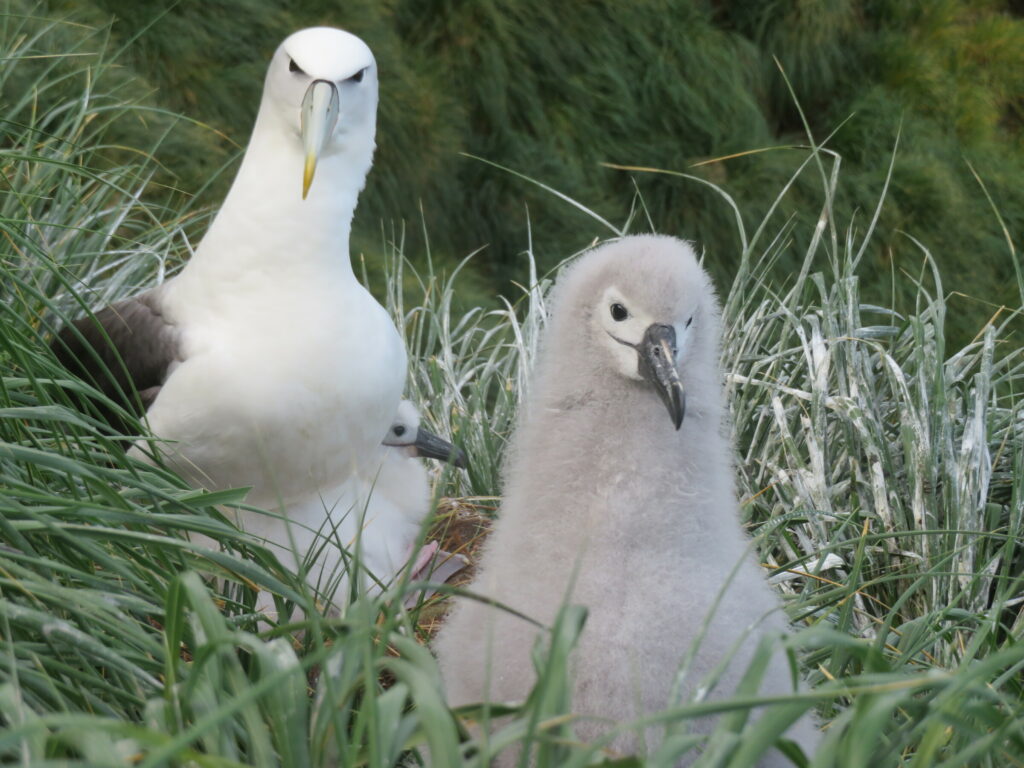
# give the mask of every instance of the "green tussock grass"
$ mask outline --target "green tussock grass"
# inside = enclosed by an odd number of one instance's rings
[[[538,684],[527,701],[450,711],[419,620],[425,608],[402,609],[402,597],[421,588],[404,578],[377,597],[349,600],[338,617],[319,613],[316,594],[224,515],[242,495],[191,490],[171,472],[127,459],[90,413],[74,407],[67,393],[87,386],[67,379],[45,344],[62,320],[159,281],[187,259],[191,230],[205,213],[152,189],[160,138],[173,136],[176,117],[139,104],[97,38],[81,60],[29,58],[67,45],[65,24],[3,16],[4,106],[0,152],[5,188],[0,200],[0,654],[0,761],[23,766],[391,766],[418,761],[428,748],[435,765],[484,765],[488,753],[515,742],[529,747],[542,766],[584,766],[604,759],[602,745],[573,739],[567,664],[579,632],[596,632],[579,607],[568,606],[537,647]],[[708,186],[743,253],[732,281],[722,285],[726,322],[724,358],[744,519],[799,631],[785,641],[815,687],[805,693],[766,701],[751,694],[761,673],[756,657],[740,694],[720,701],[686,701],[623,729],[665,725],[672,738],[644,759],[621,755],[615,765],[669,766],[686,754],[703,766],[753,767],[786,724],[815,708],[826,735],[819,751],[797,766],[1010,766],[1024,763],[1024,464],[1020,350],[1006,340],[1015,310],[997,311],[966,345],[948,341],[949,288],[927,247],[904,234],[917,266],[899,281],[911,301],[898,309],[861,300],[861,281],[878,220],[885,215],[892,146],[875,158],[880,176],[873,207],[850,219],[835,211],[844,189],[840,155],[817,146],[812,133],[804,136],[793,183],[778,188],[753,226],[724,186]],[[369,280],[408,341],[412,363],[407,393],[423,407],[428,426],[455,439],[472,458],[470,472],[439,479],[438,494],[469,499],[499,495],[501,454],[526,387],[553,275],[540,269],[533,235],[523,241],[522,275],[504,303],[465,310],[457,302],[464,274],[435,264],[428,248],[408,245],[403,228],[385,224],[365,260],[383,266]],[[643,199],[630,197],[631,215],[608,228],[582,203],[571,209],[608,236],[647,229],[655,217]],[[126,121],[165,125],[152,146],[108,150]],[[486,742],[463,731],[465,721],[504,714],[508,716]],[[253,614],[257,589],[275,592],[284,623]],[[1019,256],[995,213],[974,225],[1002,237],[1011,271]],[[783,215],[795,187],[817,189],[803,217]],[[695,716],[722,713],[711,735],[690,732]],[[795,269],[774,269],[800,243]],[[659,173],[665,183],[686,187],[695,181]],[[203,533],[212,543],[190,542],[188,532]]]

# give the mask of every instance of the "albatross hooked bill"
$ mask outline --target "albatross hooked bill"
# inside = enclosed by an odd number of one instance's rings
[[[643,339],[637,348],[639,357],[638,371],[655,389],[667,408],[676,430],[680,429],[685,414],[686,398],[685,389],[680,379],[675,361],[676,351],[676,332],[672,325],[652,324],[645,332]]]
[[[424,458],[431,458],[446,462],[450,462],[459,468],[468,468],[468,461],[465,452],[446,440],[421,427],[417,431],[416,439],[413,443],[417,456]]]
[[[305,156],[302,198],[306,198],[313,179],[320,154],[328,137],[333,133],[339,112],[339,96],[336,86],[327,80],[317,79],[309,86],[303,98],[301,112],[301,131]]]

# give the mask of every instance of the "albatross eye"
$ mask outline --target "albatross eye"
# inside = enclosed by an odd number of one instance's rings
[[[693,320],[693,316],[692,316],[687,320],[685,328],[686,326],[687,328],[692,324]]]
[[[357,83],[362,81],[367,68],[363,68],[355,74],[348,78],[348,81]]]
[[[296,64],[295,60],[290,58],[289,61],[289,71],[293,73],[298,73],[305,74],[304,70]]]
[[[406,431],[406,427],[403,425],[396,425],[392,430],[394,435],[399,437],[403,435]]]
[[[627,310],[621,303],[613,303],[610,307],[611,318],[617,322],[624,321],[629,315]]]

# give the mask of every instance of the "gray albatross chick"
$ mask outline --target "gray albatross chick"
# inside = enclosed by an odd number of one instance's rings
[[[764,634],[784,634],[788,626],[779,600],[764,578],[740,526],[719,366],[720,310],[711,281],[685,242],[665,237],[636,235],[599,247],[568,268],[555,287],[552,312],[527,402],[511,446],[505,470],[505,495],[499,519],[482,555],[477,578],[468,590],[494,599],[550,626],[564,601],[585,605],[590,614],[570,663],[573,676],[572,712],[623,722],[668,708],[678,668],[714,608],[708,631],[682,684],[681,701],[691,700],[704,677],[741,643],[710,697],[732,694]],[[536,680],[530,656],[538,630],[523,620],[479,601],[459,600],[435,644],[450,705],[523,700]],[[791,669],[782,650],[774,654],[759,693],[778,696],[794,690]],[[656,749],[664,732],[650,727],[644,734],[645,745],[632,731],[617,737],[610,747],[618,755]],[[819,737],[812,721],[804,717],[787,734],[810,752]],[[576,736],[589,743],[613,727],[586,717],[573,725]],[[790,765],[785,756],[773,750],[760,765]],[[735,568],[732,580],[716,608],[715,601]],[[508,749],[497,762],[507,764],[513,757]],[[696,729],[710,731],[714,722],[705,720]]]

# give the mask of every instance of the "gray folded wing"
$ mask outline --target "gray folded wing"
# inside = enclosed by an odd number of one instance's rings
[[[65,326],[56,336],[50,346],[59,362],[72,374],[91,384],[110,400],[137,417],[141,417],[156,398],[172,364],[179,359],[179,334],[175,326],[167,321],[162,311],[159,289],[155,289],[109,306]],[[130,429],[124,418],[109,403],[94,399],[91,404],[116,433],[125,434]]]

